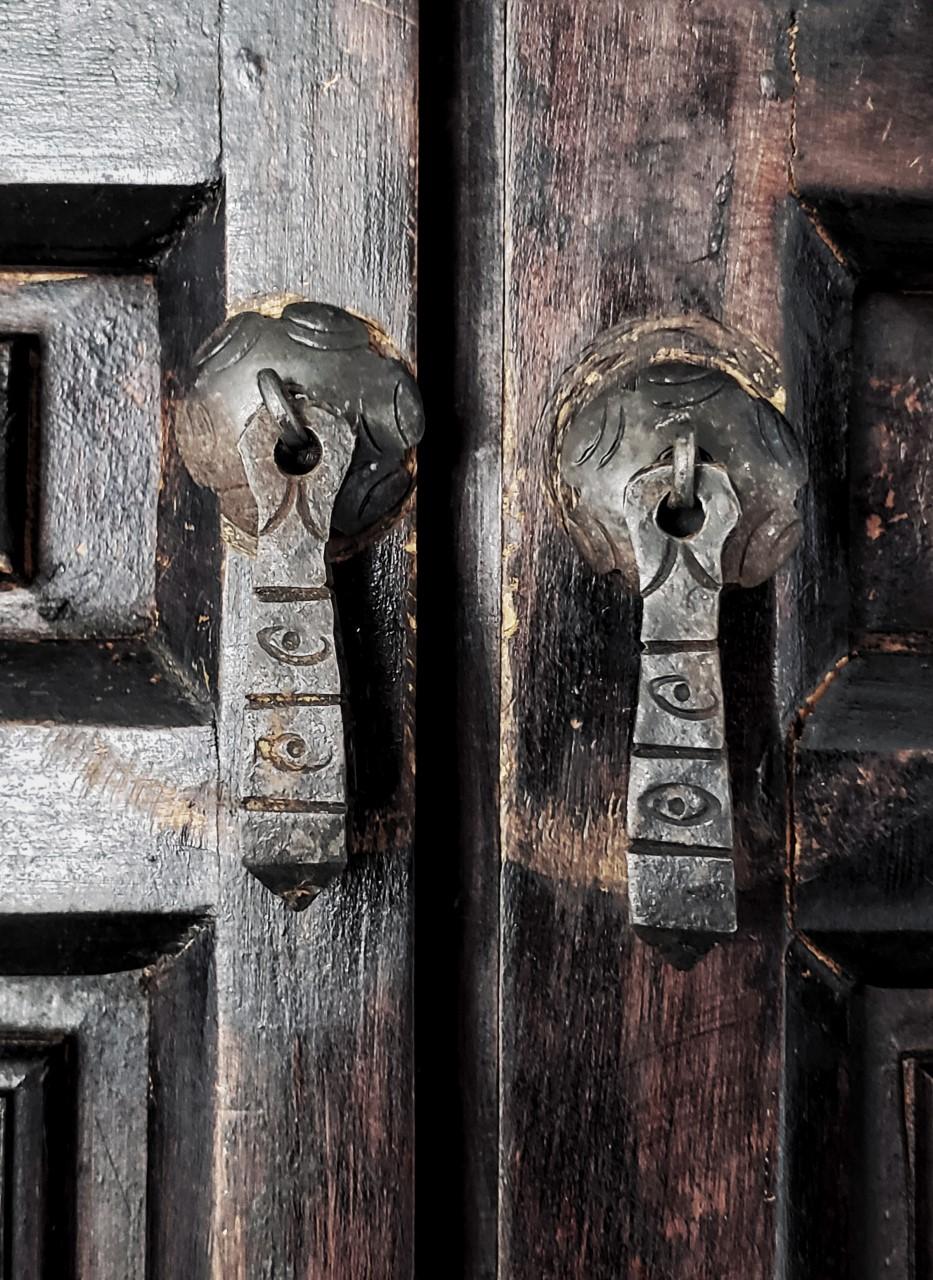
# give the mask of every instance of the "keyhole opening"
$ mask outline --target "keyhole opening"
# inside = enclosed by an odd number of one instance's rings
[[[299,477],[307,475],[319,465],[323,456],[323,450],[320,440],[310,429],[301,427],[305,439],[297,443],[290,431],[289,437],[279,436],[274,449],[274,459],[280,471],[287,476]]]
[[[706,515],[701,503],[697,498],[692,507],[686,508],[675,507],[670,499],[670,495],[665,495],[657,510],[656,523],[661,530],[670,536],[683,539],[692,536],[701,530],[705,522]]]

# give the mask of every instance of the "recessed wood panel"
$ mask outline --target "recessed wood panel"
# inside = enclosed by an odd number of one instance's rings
[[[30,585],[0,592],[0,626],[4,633],[57,636],[130,634],[148,626],[154,614],[156,520],[161,443],[157,301],[151,278],[46,275],[0,274],[0,331],[38,336],[40,351],[38,488],[41,494],[35,568]]]
[[[883,288],[929,286],[933,276],[933,163],[928,126],[933,100],[928,71],[933,45],[933,15],[928,5],[912,0],[850,0],[846,3],[805,0],[788,14],[789,44],[796,88],[789,171],[792,188],[816,216],[821,233],[858,274],[873,276]]]
[[[25,1035],[0,1038],[0,1131],[2,1200],[0,1275],[7,1280],[58,1275],[68,1280],[73,1273],[76,1155],[76,1089],[73,1046],[68,1036],[55,1035]]]
[[[933,630],[933,431],[933,298],[922,294],[869,292],[857,305],[853,348],[849,444],[850,530],[849,563],[852,593],[852,623],[858,632],[907,633]]]
[[[915,1270],[915,1280],[930,1280],[933,1275],[933,1058],[926,1053],[906,1055],[902,1061],[902,1084],[910,1198],[909,1206],[912,1231],[912,1248]]]
[[[172,1280],[181,1275],[207,1280],[208,1264],[214,1029],[211,928],[165,914],[156,929],[132,928],[130,920],[99,921],[77,915],[40,920],[36,929],[20,928],[16,947],[4,928],[0,957],[0,1079],[5,1157],[2,1165],[4,1248],[0,1270],[3,1280],[141,1280]],[[42,974],[57,964],[61,971],[53,977]],[[101,972],[106,961],[121,972]],[[52,936],[57,927],[62,946]]]
[[[893,985],[880,985],[882,975],[870,957],[849,975],[840,974],[795,945],[787,961],[787,1077],[784,1111],[783,1171],[786,1189],[783,1221],[785,1273],[790,1280],[924,1280],[931,1275],[930,1203],[931,1169],[930,1061],[933,1042],[933,995],[928,987],[898,982],[896,972],[888,972]]]
[[[34,572],[36,547],[36,520],[38,508],[39,344],[35,334],[0,337],[0,587],[28,581]]]
[[[797,925],[805,929],[870,935],[928,930],[933,916],[933,852],[930,841],[933,807],[933,660],[916,655],[871,653],[853,661],[833,681],[808,720],[795,750],[794,808],[796,830],[794,912]]]

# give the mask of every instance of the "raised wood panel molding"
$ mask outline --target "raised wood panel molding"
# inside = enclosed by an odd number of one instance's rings
[[[207,1277],[215,1026],[211,928],[163,915],[162,928],[148,931],[144,921],[111,916],[106,920],[46,917],[25,928],[16,920],[2,929],[0,992],[0,1095],[3,1149],[0,1272],[4,1279],[127,1280]]]
[[[56,0],[33,0],[8,7],[4,17],[3,64],[5,85],[2,110],[9,142],[0,165],[0,183],[192,184],[216,177],[219,153],[219,110],[217,45],[220,14],[215,0],[195,0],[168,8],[156,0],[102,8],[95,4],[60,5]]]
[[[0,1040],[0,1275],[4,1280],[60,1274],[66,1277],[71,1269],[69,1258],[74,1236],[76,1153],[75,1147],[76,1095],[73,1045],[67,1035],[30,1036],[28,1031],[21,1036],[6,1034]]]

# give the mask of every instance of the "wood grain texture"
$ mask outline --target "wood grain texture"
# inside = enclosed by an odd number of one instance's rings
[[[793,185],[829,237],[859,273],[873,276],[885,286],[928,287],[933,276],[933,236],[930,231],[930,211],[933,198],[933,163],[926,124],[933,101],[927,69],[933,44],[933,16],[922,0],[899,0],[883,5],[870,0],[825,4],[809,0],[794,11],[792,29],[796,89],[791,172]]]
[[[798,501],[804,529],[799,551],[775,580],[775,614],[780,623],[780,642],[775,648],[776,687],[783,718],[791,717],[849,648],[850,589],[846,552],[846,520],[839,517],[848,504],[846,447],[851,363],[852,304],[855,282],[846,264],[840,263],[809,215],[793,201],[782,209],[779,238],[784,285],[782,303],[784,369],[787,381],[788,413],[798,427],[809,463],[809,479]]]
[[[630,935],[626,918],[624,803],[630,716],[635,690],[638,607],[615,580],[593,578],[560,530],[547,496],[549,423],[539,417],[559,375],[602,328],[622,319],[697,311],[736,326],[783,354],[778,219],[787,191],[792,79],[787,58],[787,14],[777,6],[659,3],[636,9],[518,1],[508,19],[506,422],[504,473],[503,824],[501,1270],[511,1277],[735,1278],[770,1274],[775,1230],[782,847],[779,702],[768,673],[776,635],[773,587],[730,598],[723,620],[728,732],[736,768],[740,935],[682,974]]]
[[[177,441],[175,415],[191,374],[191,356],[223,320],[224,233],[222,200],[215,190],[185,221],[162,258],[157,276],[161,357],[162,441],[155,584],[157,627],[152,643],[181,684],[204,699],[216,697],[221,584],[221,560],[217,499],[211,490],[196,486],[183,465]]]
[[[211,933],[203,925],[186,933],[148,969],[126,969],[133,962],[132,940],[113,974],[0,977],[0,1092],[8,1097],[17,1062],[44,1073],[29,1168],[16,1171],[40,1180],[32,1186],[31,1220],[36,1232],[29,1257],[41,1256],[41,1269],[30,1269],[23,1239],[18,1242],[23,1267],[15,1276],[56,1275],[65,1280],[138,1280],[141,1275],[206,1277],[212,1084]],[[28,1116],[12,1118],[21,1129]],[[29,1187],[17,1187],[21,1202]],[[13,1091],[14,1109],[22,1101]]]
[[[886,204],[933,199],[933,153],[928,129],[933,93],[927,72],[933,48],[933,11],[921,0],[896,0],[882,5],[873,0],[851,0],[847,4],[804,0],[795,11],[797,98],[794,162],[794,176],[802,195],[822,203],[838,196],[848,206],[868,197],[881,197]]]
[[[61,4],[56,0],[30,0],[29,4],[12,3],[3,5],[3,36],[0,45],[0,77],[4,84],[2,124],[7,142],[0,168],[1,183],[197,183],[215,175],[218,155],[217,6],[214,0],[192,0],[184,5],[166,6],[155,0],[122,0],[114,5]]]
[[[410,1275],[413,1263],[412,879],[412,609],[413,525],[410,518],[378,546],[348,561],[335,572],[336,604],[342,628],[350,725],[351,869],[306,912],[296,917],[238,866],[235,830],[225,822],[221,834],[223,868],[218,930],[219,1120],[215,1150],[214,1267],[226,1277],[391,1278]],[[260,12],[249,0],[225,0],[223,8],[223,139],[226,198],[226,286],[228,306],[254,294],[292,291],[352,308],[374,318],[407,354],[412,351],[417,9],[339,3],[313,12],[277,1]],[[226,555],[225,643],[237,647],[246,581],[243,563]],[[232,758],[241,709],[222,703],[221,761]]]
[[[853,1235],[855,1210],[849,1178],[840,1178],[840,1168],[853,1168],[858,1105],[853,1095],[853,1058],[858,1035],[850,1017],[854,980],[821,962],[804,946],[795,943],[786,952],[784,977],[786,1059],[783,1086],[781,1130],[782,1153],[779,1210],[779,1273],[791,1280],[852,1280],[851,1256],[847,1246]]]
[[[67,1275],[73,1213],[73,1152],[68,1141],[68,1125],[73,1118],[72,1073],[69,1069],[69,1044],[64,1037],[25,1034],[0,1041],[0,1131],[3,1155],[0,1272],[5,1280],[14,1280],[18,1276]],[[49,1135],[57,1132],[61,1140],[49,1142]]]
[[[881,974],[870,959],[867,968],[847,974],[836,973],[796,946],[789,953],[787,996],[786,1188],[783,1259],[787,1274],[798,1280],[870,1280],[885,1274],[897,1280],[917,1280],[929,1274],[930,1252],[928,1206],[929,1169],[928,1084],[933,1006],[927,969],[920,986],[912,986],[906,972]]]
[[[217,899],[216,755],[214,734],[210,726],[172,730],[76,725],[27,725],[8,722],[0,725],[6,792],[0,816],[0,874],[4,912],[24,912],[200,910]]]
[[[191,931],[175,954],[162,955],[141,976],[149,1003],[149,1122],[147,1152],[147,1278],[166,1280],[182,1276],[205,1280],[210,1276],[211,1177],[216,1058],[216,1018],[212,928],[204,927]]]
[[[928,835],[933,799],[931,760],[933,704],[933,661],[914,654],[870,653],[853,661],[834,679],[806,723],[795,749],[794,809],[795,815],[794,911],[797,925],[806,931],[879,936],[925,933],[929,923],[931,870]]]
[[[146,1171],[148,1015],[145,998],[133,973],[96,977],[0,978],[0,1035],[12,1040],[25,1031],[71,1039],[80,1069],[76,1072],[58,1136],[63,1146],[70,1144],[74,1184],[73,1213],[81,1228],[71,1243],[73,1251],[64,1275],[74,1274],[84,1280],[137,1280],[145,1271],[145,1181]],[[56,1211],[69,1211],[66,1203]]]
[[[227,292],[231,301],[257,293],[290,292],[333,303],[374,319],[409,356],[413,350],[415,223],[417,68],[417,4],[411,0],[384,6],[341,1],[327,6],[295,6],[277,1],[260,9],[248,3],[224,3],[222,24],[224,173],[227,205]]]

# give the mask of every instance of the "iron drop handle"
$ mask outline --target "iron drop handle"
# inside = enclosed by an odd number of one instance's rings
[[[630,338],[619,343],[628,354],[597,374],[583,361],[582,393],[567,393],[559,447],[560,488],[566,522],[579,549],[598,571],[617,570],[642,599],[641,661],[629,763],[626,816],[628,891],[631,923],[643,930],[714,935],[735,932],[737,923],[733,814],[718,641],[720,593],[727,582],[751,587],[767,580],[793,551],[801,530],[794,499],[806,478],[806,464],[788,423],[772,402],[723,368],[715,343],[727,344],[723,333],[704,320],[697,335],[658,322],[646,325],[641,355]]]
[[[232,726],[239,762],[229,783],[245,866],[293,908],[306,907],[346,864],[347,787],[338,634],[326,552],[332,533],[349,540],[385,526],[405,501],[414,480],[410,454],[425,429],[418,387],[401,361],[387,354],[366,323],[343,310],[316,302],[287,305],[278,318],[245,311],[226,322],[195,356],[193,381],[178,426],[180,448],[192,477],[218,494],[223,532],[243,580],[238,607],[225,609],[220,719]]]

